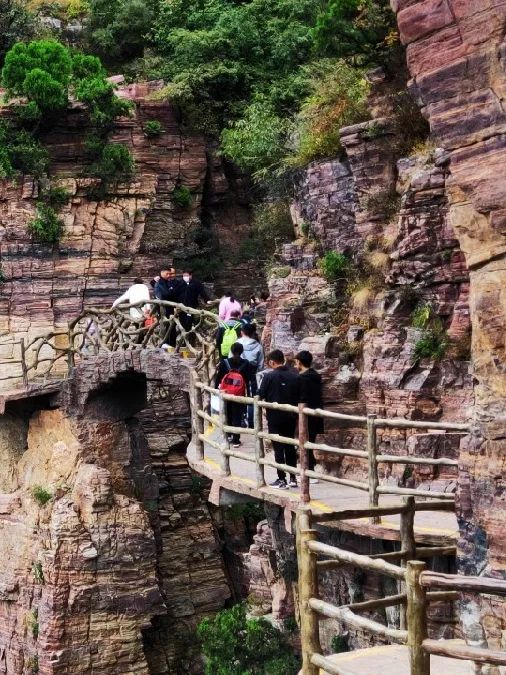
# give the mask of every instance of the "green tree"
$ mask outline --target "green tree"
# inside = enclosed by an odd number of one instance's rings
[[[247,619],[245,605],[239,604],[229,609],[221,611],[212,619],[203,619],[198,628],[198,634],[201,641],[205,660],[205,675],[296,675],[300,667],[283,633],[263,619]]]
[[[358,65],[368,66],[375,65],[387,65],[398,54],[399,42],[395,17],[387,0],[329,0],[324,10],[319,13],[316,27],[313,33],[316,50],[325,55],[351,59]]]
[[[68,48],[56,41],[50,40],[41,40],[28,43],[19,43],[14,45],[5,56],[5,61],[2,71],[2,80],[9,96],[22,96],[35,103],[41,114],[64,107],[68,101],[68,92],[72,69],[72,59]]]
[[[26,10],[24,6],[15,0],[0,0],[0,68],[3,64],[5,55],[14,44],[29,39],[34,35],[35,25],[34,17]]]
[[[152,25],[155,13],[155,0],[91,0],[89,4],[89,14],[86,29],[86,35],[89,49],[100,56],[106,63],[117,63],[141,56],[148,41],[147,37]]]

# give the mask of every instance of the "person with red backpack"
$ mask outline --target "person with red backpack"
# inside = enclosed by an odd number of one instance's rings
[[[225,393],[237,396],[245,396],[247,392],[252,372],[251,364],[246,360],[242,358],[243,350],[243,345],[236,342],[231,347],[231,358],[223,357],[219,363],[216,376],[215,386]],[[225,407],[227,424],[231,426],[242,427],[242,421],[246,411],[246,405],[232,401],[226,401]],[[237,448],[241,445],[239,432],[231,434],[227,434],[227,440],[231,443],[233,447]]]

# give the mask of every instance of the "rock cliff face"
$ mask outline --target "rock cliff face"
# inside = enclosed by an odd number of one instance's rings
[[[188,399],[182,390],[185,374],[165,354],[146,355],[118,354],[78,366],[59,400],[46,397],[10,405],[0,423],[3,464],[0,503],[0,544],[3,566],[0,594],[0,673],[86,673],[100,671],[111,673],[188,673],[202,670],[193,634],[200,617],[220,609],[229,595],[212,522],[205,502],[195,488],[183,453],[188,439]]]
[[[506,155],[504,95],[506,84],[504,61],[505,35],[505,10],[503,5],[483,2],[394,2],[402,40],[407,47],[408,64],[412,77],[411,85],[430,123],[435,138],[448,152],[450,177],[448,184],[449,218],[470,272],[469,298],[473,338],[472,351],[476,401],[474,413],[478,428],[476,434],[462,450],[459,481],[459,507],[461,523],[460,564],[464,572],[504,577],[505,569],[502,524],[505,518],[503,469],[506,378],[504,370],[505,352],[504,328],[506,311],[504,258],[506,250],[504,227],[506,212],[506,187],[503,177]],[[491,645],[504,647],[504,623],[499,609],[487,600],[481,607],[469,601],[464,624],[470,638],[478,641],[486,636]]]
[[[264,340],[267,348],[276,345],[292,356],[298,349],[308,348],[316,357],[316,366],[322,370],[328,406],[355,412],[430,420],[467,420],[474,399],[469,360],[470,325],[468,300],[469,280],[465,262],[451,225],[448,198],[448,157],[443,150],[430,147],[396,162],[392,152],[397,134],[389,118],[381,118],[342,130],[342,141],[348,159],[312,163],[301,180],[293,210],[298,227],[304,223],[310,234],[283,248],[280,267],[274,269],[270,284],[271,297]],[[427,307],[451,346],[443,359],[419,358],[414,351],[427,330],[413,325],[412,312],[418,307]],[[319,272],[318,262],[326,252],[336,250],[358,261],[363,270],[345,270],[336,282],[327,283]],[[432,484],[438,489],[455,489],[455,474],[440,475],[416,470],[413,477],[401,474],[383,477],[401,484],[408,479]],[[459,456],[459,439],[454,437],[451,447],[443,447],[418,435],[408,443],[408,451]],[[363,430],[329,428],[326,435],[345,447],[364,446]],[[400,453],[406,445],[405,433],[383,431],[379,441],[387,453]],[[360,472],[358,463],[339,460],[336,466],[329,457],[321,456],[323,465],[342,474]]]
[[[174,261],[177,266],[202,254],[210,259],[219,255],[212,242],[236,241],[248,233],[249,213],[244,180],[217,158],[202,136],[183,133],[177,112],[170,104],[152,101],[149,97],[157,86],[153,84],[124,87],[117,92],[135,102],[132,116],[117,121],[109,142],[124,143],[132,151],[136,164],[135,178],[129,183],[110,183],[104,198],[97,197],[97,181],[86,176],[85,147],[88,120],[81,107],[72,107],[42,139],[52,158],[51,172],[57,183],[69,191],[71,199],[61,212],[66,230],[58,246],[38,244],[27,231],[27,224],[35,215],[40,186],[31,176],[22,176],[16,181],[0,181],[0,316],[2,380],[19,371],[19,366],[9,366],[8,361],[19,357],[18,341],[25,336],[28,341],[57,327],[63,327],[86,306],[110,306],[137,276],[149,281],[162,264]],[[173,196],[174,188],[184,186],[192,192],[191,206],[181,207]],[[148,139],[142,130],[148,120],[160,121],[163,131],[159,137]],[[244,294],[251,289],[247,266],[233,271]],[[225,265],[224,282],[230,281],[230,265]]]

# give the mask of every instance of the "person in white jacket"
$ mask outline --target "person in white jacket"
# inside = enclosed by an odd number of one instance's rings
[[[114,301],[112,308],[114,308],[121,304],[134,304],[144,301],[147,303],[150,299],[150,288],[139,278],[135,278],[133,284],[129,287],[127,291]],[[137,307],[131,307],[129,311],[132,319],[137,322],[141,321],[143,318],[143,311],[146,305],[140,305]]]

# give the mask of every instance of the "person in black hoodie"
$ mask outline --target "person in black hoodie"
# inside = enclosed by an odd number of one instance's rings
[[[176,270],[172,267],[168,267],[160,271],[160,276],[157,280],[154,287],[155,297],[160,300],[178,302],[178,298],[182,284],[181,280],[176,278]],[[163,337],[162,343],[168,344],[174,348],[176,344],[177,332],[174,325],[170,325],[167,329],[166,333]],[[168,319],[174,314],[174,307],[166,306],[160,314]]]
[[[285,358],[283,352],[279,350],[272,350],[267,357],[267,366],[273,369],[263,377],[259,392],[259,397],[268,402],[275,402],[298,406],[298,374],[285,364]],[[294,439],[297,420],[297,414],[273,409],[267,409],[266,414],[269,433],[275,434]],[[290,466],[296,467],[297,459],[297,453],[295,445],[281,443],[276,441],[272,441],[276,462]],[[279,489],[286,489],[298,486],[294,475],[290,474],[287,481],[286,472],[277,469],[278,479],[270,485]]]
[[[220,360],[216,374],[215,387],[223,390],[222,383],[226,375],[230,373],[234,374],[238,373],[242,376],[244,387],[243,391],[231,392],[227,393],[236,393],[239,395],[246,395],[252,374],[252,369],[249,361],[242,358],[243,350],[243,345],[239,343],[234,343],[231,348],[232,356],[228,358],[224,357]],[[226,417],[228,425],[237,427],[241,427],[243,418],[246,411],[246,405],[232,401],[226,401]],[[227,434],[227,440],[231,443],[233,447],[237,448],[241,445],[239,432],[231,434]]]
[[[308,408],[317,409],[323,409],[322,383],[322,379],[319,373],[312,368],[313,356],[308,350],[302,350],[295,357],[295,367],[299,373],[299,403],[304,403]],[[308,438],[309,442],[314,443],[318,434],[324,433],[324,420],[320,417],[308,416]],[[316,465],[316,461],[313,449],[308,449],[308,468],[313,471]]]
[[[193,278],[192,270],[184,270],[178,291],[178,299],[177,301],[190,308],[198,308],[200,299],[204,302],[209,305],[213,304],[208,295],[203,284],[199,281]],[[184,329],[187,331],[191,330],[194,320],[194,316],[186,313],[181,315],[180,319]]]

